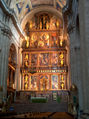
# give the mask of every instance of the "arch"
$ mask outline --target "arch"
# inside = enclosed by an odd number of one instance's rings
[[[50,6],[44,5],[46,6],[40,6],[35,8],[29,13],[24,17],[21,23],[21,26],[23,30],[28,20],[32,19],[32,18],[34,15],[35,14],[39,12],[46,12],[51,13],[56,15],[54,16],[56,16],[62,20],[63,20],[62,14],[63,13],[54,8]]]

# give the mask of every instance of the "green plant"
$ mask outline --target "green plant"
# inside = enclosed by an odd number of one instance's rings
[[[47,99],[42,99],[44,98],[34,99],[36,98],[30,100],[32,101],[30,102],[35,103],[46,103],[47,101]]]
[[[61,101],[61,97],[59,96],[57,96],[57,102],[60,103]]]

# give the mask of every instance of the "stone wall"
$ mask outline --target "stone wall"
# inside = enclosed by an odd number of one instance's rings
[[[79,106],[80,112],[82,109],[84,113],[89,113],[89,1],[87,0],[78,0],[80,1],[74,0],[70,0],[66,1],[68,2],[64,9],[63,10],[64,14],[66,15],[67,25],[66,25],[69,36],[70,48],[70,62],[71,80],[71,85],[74,84],[78,87],[79,102]]]
[[[15,88],[16,90],[20,90],[20,78],[18,80],[18,77],[20,77],[20,62],[20,58],[19,58],[21,53],[20,52],[20,38],[21,40],[23,36],[22,34],[19,26],[13,13],[11,13],[11,10],[10,12],[8,8],[1,0],[0,3],[0,86],[3,87],[3,96],[6,96],[7,94],[7,85],[8,69],[8,60],[10,47],[13,43],[16,49],[17,56],[16,56],[17,58],[16,65],[17,63],[16,67],[15,82]]]
[[[70,0],[66,1],[68,2],[64,9],[63,8],[63,12],[65,16],[65,18],[64,16],[65,20],[67,20],[67,26],[65,23],[65,26],[69,35],[70,51],[70,73],[71,85],[74,84],[77,86],[78,90],[79,106],[80,110],[84,109],[83,108],[83,96],[82,87],[81,72],[81,55],[80,57],[81,50],[80,46],[81,42],[80,35],[80,28],[78,18],[79,18],[79,14],[78,7],[79,5],[77,0]],[[66,21],[64,22],[66,23]]]

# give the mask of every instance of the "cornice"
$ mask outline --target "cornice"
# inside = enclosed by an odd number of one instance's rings
[[[15,40],[19,45],[19,42],[12,33],[11,29],[10,28],[10,27],[5,24],[0,20],[0,28],[1,34],[5,35],[5,36],[9,37],[10,41],[12,38],[13,40],[16,39]],[[13,39],[13,38],[14,38],[14,39]]]
[[[13,9],[8,8],[3,0],[0,0],[0,6],[5,14],[11,18],[13,22],[13,23],[15,26],[18,32],[22,38],[24,38],[24,34],[21,29],[20,24],[19,24],[15,13]]]
[[[0,20],[0,29],[1,33],[9,37],[13,36],[12,35],[12,33],[9,27]]]
[[[9,30],[5,28],[1,28],[2,33],[10,38],[12,35],[12,33],[10,29]]]

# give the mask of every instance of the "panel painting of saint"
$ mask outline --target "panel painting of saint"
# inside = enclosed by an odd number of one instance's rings
[[[58,54],[57,53],[53,53],[52,56],[51,60],[52,64],[52,66],[54,66],[58,64]]]
[[[49,64],[49,53],[41,53],[39,56],[39,65],[42,66],[48,66]]]
[[[37,34],[34,33],[31,35],[30,46],[31,47],[37,48],[38,43],[37,38]]]
[[[57,35],[56,33],[52,33],[51,37],[52,39],[51,38],[52,44],[51,42],[51,47],[58,47],[58,42],[56,34]]]
[[[53,90],[57,90],[58,88],[58,75],[52,75],[52,88]]]
[[[49,45],[49,34],[45,33],[41,33],[43,34],[40,34],[40,39],[38,43],[38,46],[43,48],[47,47],[48,49]]]
[[[47,75],[42,75],[38,76],[40,77],[40,89],[43,90],[48,90],[49,88],[49,76]]]
[[[37,54],[31,54],[31,66],[36,66],[37,64]]]
[[[31,76],[30,85],[30,89],[33,90],[37,90],[37,76]]]

